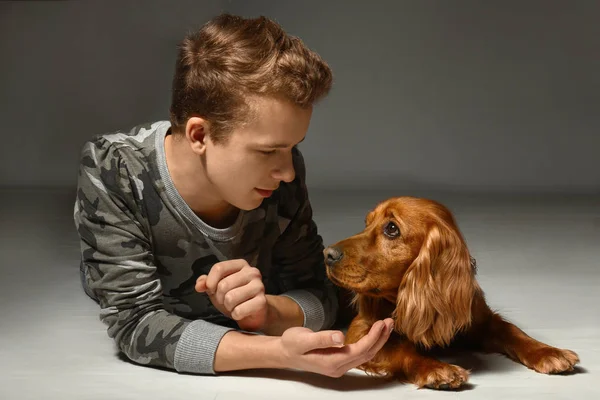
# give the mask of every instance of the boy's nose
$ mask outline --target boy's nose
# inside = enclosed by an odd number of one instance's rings
[[[295,172],[293,168],[288,168],[280,172],[280,180],[281,180],[288,183],[293,181],[295,177]]]
[[[284,164],[274,173],[275,178],[280,181],[288,182],[292,182],[295,178],[295,170],[293,165],[293,161],[291,155],[286,159]]]

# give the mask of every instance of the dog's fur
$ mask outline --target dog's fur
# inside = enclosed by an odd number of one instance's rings
[[[396,197],[382,202],[367,215],[365,230],[328,247],[324,252],[328,276],[332,282],[353,294],[353,305],[357,313],[350,324],[346,337],[346,344],[354,343],[366,335],[374,322],[391,316],[394,320],[395,328],[389,340],[373,359],[358,368],[367,372],[391,377],[423,387],[439,389],[456,389],[468,380],[469,372],[461,367],[442,362],[432,356],[430,350],[442,348],[458,348],[500,353],[540,373],[559,373],[572,370],[579,361],[578,355],[572,351],[555,348],[534,339],[490,309],[476,278],[476,265],[451,212],[443,205],[433,200],[411,197]]]

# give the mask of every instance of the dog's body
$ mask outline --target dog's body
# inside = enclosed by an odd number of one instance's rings
[[[384,201],[368,214],[364,231],[328,247],[324,252],[329,278],[337,285],[352,292],[357,313],[350,324],[346,337],[346,343],[354,343],[367,334],[374,322],[391,316],[395,322],[395,330],[386,344],[372,360],[359,367],[365,371],[392,377],[423,387],[439,389],[456,389],[468,380],[468,371],[458,366],[442,362],[430,355],[428,350],[450,347],[502,354],[540,373],[559,373],[572,370],[579,361],[578,355],[569,350],[558,349],[537,341],[490,309],[486,302],[483,292],[476,280],[476,265],[450,211],[438,202],[412,197],[399,197]]]

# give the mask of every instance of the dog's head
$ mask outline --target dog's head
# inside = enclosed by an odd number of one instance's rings
[[[396,330],[405,335],[412,341],[427,347],[435,345],[447,345],[459,330],[468,326],[471,321],[471,309],[474,293],[478,288],[475,278],[474,262],[452,214],[444,205],[428,199],[409,197],[395,197],[382,202],[366,216],[366,226],[363,231],[326,248],[324,253],[328,276],[333,283],[354,292],[359,303],[361,299],[384,299],[393,305]]]

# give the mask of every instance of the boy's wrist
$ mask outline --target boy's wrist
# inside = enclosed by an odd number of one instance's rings
[[[267,318],[264,326],[262,332],[267,335],[276,336],[280,336],[288,329],[292,327],[301,327],[304,323],[304,312],[297,302],[286,296],[266,295],[267,303]]]
[[[281,349],[281,338],[279,337],[258,335],[236,331],[230,331],[223,336],[215,355],[214,370],[216,373],[236,370],[257,369],[269,368],[270,369],[283,369],[287,368],[288,363]]]

